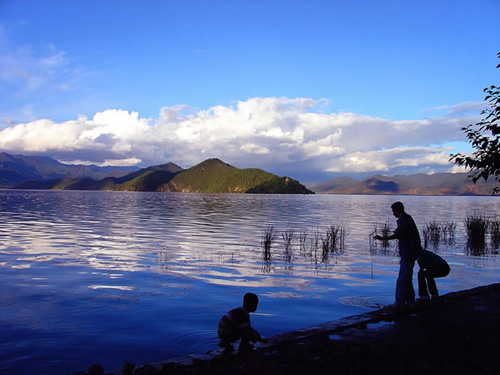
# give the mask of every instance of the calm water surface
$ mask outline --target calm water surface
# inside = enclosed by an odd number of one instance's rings
[[[117,369],[126,361],[142,364],[217,348],[216,327],[219,319],[227,310],[240,305],[243,293],[254,292],[260,296],[259,310],[252,317],[253,325],[266,337],[364,312],[392,302],[398,268],[397,250],[393,247],[386,250],[370,246],[370,236],[376,224],[387,223],[395,227],[389,204],[401,199],[421,230],[429,221],[454,221],[457,225],[454,245],[442,245],[436,250],[449,261],[453,271],[446,279],[438,279],[438,289],[443,293],[497,282],[500,273],[498,256],[492,248],[479,256],[467,252],[463,221],[469,215],[478,213],[492,219],[500,218],[500,199],[496,197],[454,197],[294,195],[225,195],[203,194],[39,191],[0,191],[0,373],[25,374],[64,374],[86,369],[92,363],[101,363],[106,370]],[[344,249],[323,259],[313,245],[315,236],[323,236],[332,223],[348,230]],[[277,236],[268,262],[263,261],[262,233],[272,225]],[[286,251],[282,235],[295,230],[295,238],[290,249]],[[302,249],[298,239],[302,231],[308,232]]]

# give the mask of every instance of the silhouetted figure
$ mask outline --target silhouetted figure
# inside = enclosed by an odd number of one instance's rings
[[[399,243],[400,257],[401,256],[399,273],[396,285],[396,300],[393,306],[403,306],[411,304],[415,301],[415,293],[412,280],[414,263],[422,250],[421,241],[418,229],[412,217],[406,213],[402,202],[396,202],[391,205],[393,214],[397,219],[397,228],[392,235],[383,237],[378,235],[373,239],[384,240],[398,239]]]
[[[253,343],[258,341],[263,342],[267,342],[268,340],[261,337],[261,336],[251,325],[249,313],[256,311],[258,306],[258,296],[252,293],[248,293],[244,295],[243,306],[231,310],[224,315],[219,322],[218,329],[218,336],[221,340],[219,345],[229,351],[234,350],[231,344],[242,338],[239,347],[239,352],[245,352],[253,349],[253,345],[249,342]]]
[[[450,266],[442,257],[432,252],[423,249],[416,261],[418,262],[420,268],[418,272],[418,284],[419,296],[418,300],[421,301],[429,300],[429,293],[432,299],[439,297],[438,290],[434,278],[444,277],[448,275],[450,271]]]

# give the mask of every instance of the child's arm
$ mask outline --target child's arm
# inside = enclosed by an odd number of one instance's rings
[[[244,335],[244,337],[250,341],[253,342],[264,342],[264,343],[268,342],[268,340],[262,337],[254,328],[250,327],[249,327],[245,330]]]

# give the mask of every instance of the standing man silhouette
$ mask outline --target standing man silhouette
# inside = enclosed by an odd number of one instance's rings
[[[385,240],[398,239],[399,243],[400,257],[401,256],[399,273],[396,285],[395,302],[392,306],[405,306],[409,305],[415,301],[415,293],[412,280],[414,263],[422,250],[420,234],[416,225],[412,217],[406,213],[402,202],[396,202],[391,205],[392,213],[397,219],[397,228],[391,236],[375,236],[374,239],[379,240]]]

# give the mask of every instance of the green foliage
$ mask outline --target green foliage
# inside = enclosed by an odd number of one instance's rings
[[[475,150],[470,157],[461,153],[459,153],[451,156],[450,160],[454,160],[455,163],[470,168],[470,177],[475,184],[480,179],[488,180],[490,176],[500,183],[500,87],[493,85],[483,90],[487,94],[484,100],[488,102],[489,107],[480,113],[484,116],[481,121],[475,124],[471,124],[466,127],[462,128],[469,142]],[[496,186],[493,190],[493,194],[500,193],[500,187]],[[497,56],[500,58],[500,51]],[[497,67],[499,69],[500,63]]]
[[[177,175],[167,184],[160,186],[158,190],[165,191],[190,192],[215,193],[290,193],[288,194],[302,193],[307,189],[296,181],[285,177],[281,178],[275,175],[256,168],[240,169],[231,166],[217,159],[209,159]]]

